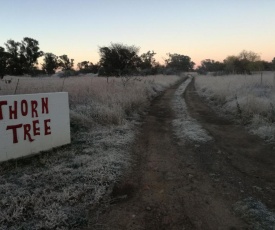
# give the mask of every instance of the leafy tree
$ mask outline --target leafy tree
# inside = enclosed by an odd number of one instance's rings
[[[201,64],[197,69],[197,71],[202,74],[206,74],[208,72],[219,72],[224,71],[225,66],[224,63],[218,62],[220,61],[215,61],[210,59],[206,59],[202,61],[201,60]]]
[[[158,68],[158,64],[155,59],[154,57],[156,53],[153,51],[149,51],[140,55],[140,63],[138,65],[141,74],[146,75],[152,74],[156,74]]]
[[[156,53],[153,51],[149,51],[140,55],[140,62],[139,67],[142,69],[149,69],[155,66],[156,65],[156,61],[154,57]]]
[[[238,56],[240,60],[247,60],[251,62],[261,61],[260,60],[260,55],[252,51],[248,51],[244,50],[240,52],[239,56]]]
[[[0,79],[4,79],[3,78],[7,73],[8,71],[7,69],[8,65],[7,67],[7,62],[9,57],[9,53],[5,52],[5,49],[2,47],[0,47]]]
[[[261,61],[260,55],[252,51],[248,51],[244,50],[237,56],[228,56],[224,61],[225,66],[225,70],[229,73],[244,74],[251,74],[252,71],[259,71],[263,69],[264,67],[262,62]]]
[[[253,71],[257,71],[262,70],[262,66],[260,62],[261,60],[260,55],[252,51],[249,51],[243,50],[239,55],[238,57],[242,65],[243,70],[244,68],[244,73],[248,73],[249,74]]]
[[[17,75],[21,75],[25,73],[30,74],[36,69],[35,66],[37,63],[37,59],[41,56],[43,55],[43,51],[39,51],[39,44],[37,40],[31,38],[25,37],[21,43],[10,39],[5,44],[7,52],[10,54],[8,60],[7,59],[8,70],[9,74]]]
[[[87,61],[83,61],[77,64],[79,71],[79,72],[84,73],[97,73],[99,69],[99,65],[98,64],[94,64],[91,62]]]
[[[54,74],[55,72],[58,68],[59,67],[58,58],[57,56],[51,53],[46,53],[45,52],[42,66],[42,70],[44,70],[47,74],[51,75],[49,74]]]
[[[20,48],[20,43],[10,39],[5,44],[7,52],[10,54],[8,59],[7,62],[7,71],[9,74],[16,75],[21,75],[23,74],[23,70],[22,65],[20,58],[20,52],[19,54]]]
[[[88,67],[92,74],[93,73],[98,73],[99,69],[99,64],[98,63],[96,64],[92,64],[94,63],[90,62],[89,67]]]
[[[37,59],[43,55],[43,52],[39,50],[39,42],[36,40],[31,38],[25,37],[21,43],[20,46],[20,51],[19,56],[20,54],[20,59],[24,73],[32,73],[32,71],[36,69],[35,66],[37,64]]]
[[[271,62],[271,67],[274,72],[275,69],[275,57],[274,57]]]
[[[238,72],[237,67],[238,64],[236,63],[239,62],[239,58],[236,56],[232,55],[230,56],[229,56],[223,61],[225,66],[225,71],[228,73],[232,73],[234,74]]]
[[[4,57],[3,53],[4,55],[5,49],[4,48],[0,46],[0,73],[5,70],[7,65],[6,64],[6,60],[2,57]]]
[[[78,62],[77,66],[79,70],[84,70],[89,68],[89,61],[83,61],[79,63]]]
[[[169,68],[175,71],[176,72],[180,72],[189,71],[193,70],[193,68],[195,64],[196,63],[192,62],[190,57],[185,55],[177,54],[178,53],[170,54],[169,52],[168,57],[169,58],[165,60],[166,64],[166,68]]]
[[[138,55],[139,50],[140,49],[135,46],[130,46],[118,43],[110,43],[112,44],[108,47],[101,47],[99,48],[100,60],[99,62],[101,67],[99,73],[101,75],[111,76],[112,75],[117,76],[128,75],[134,73],[137,69],[139,62],[140,64],[140,59]]]
[[[59,56],[58,62],[60,68],[61,66],[61,69],[66,71],[67,70],[72,70],[74,65],[74,59],[69,59],[67,55],[61,55],[63,56]]]
[[[263,70],[268,71],[272,71],[272,62],[270,62],[262,60],[261,62],[260,60],[261,65],[263,69]]]

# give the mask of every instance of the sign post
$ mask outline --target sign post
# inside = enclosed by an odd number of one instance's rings
[[[70,125],[69,112],[68,93],[64,92],[52,93],[30,94],[14,95],[0,96],[0,161],[4,161],[21,157],[47,150],[70,143]]]

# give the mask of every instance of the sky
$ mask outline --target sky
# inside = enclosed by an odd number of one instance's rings
[[[163,64],[169,53],[176,53],[189,56],[198,66],[203,59],[211,59],[222,62],[228,55],[237,55],[243,50],[252,51],[260,54],[263,60],[270,61],[275,57],[275,0],[167,0],[0,0],[0,46],[4,47],[5,42],[10,39],[21,42],[24,37],[28,37],[38,40],[40,49],[45,52],[51,52],[58,56],[66,54],[71,58],[75,59],[75,64],[82,61],[89,61],[96,63],[99,59],[98,47],[108,46],[112,43],[122,43],[128,45],[134,45],[141,48],[139,54],[152,50],[156,53],[156,60]]]

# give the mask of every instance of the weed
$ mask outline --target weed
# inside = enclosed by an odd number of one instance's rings
[[[240,106],[238,102],[238,98],[236,94],[235,96],[237,111],[237,113],[239,117],[239,119],[243,120],[242,111]]]
[[[269,114],[270,118],[270,120],[273,124],[275,121],[275,105],[274,107],[273,103],[270,102],[270,114],[269,112],[270,116]]]

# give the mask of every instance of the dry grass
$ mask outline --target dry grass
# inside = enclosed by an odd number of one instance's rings
[[[248,76],[240,75],[233,75],[216,77],[206,76],[200,76],[196,78],[196,87],[199,93],[215,106],[220,109],[224,113],[232,115],[248,127],[251,132],[258,135],[264,139],[271,142],[275,141],[275,75],[271,72],[264,72],[261,78],[261,74],[247,75]]]
[[[197,143],[204,143],[210,141],[212,138],[201,126],[198,122],[189,115],[186,104],[183,98],[183,95],[186,88],[191,81],[191,78],[190,78],[186,80],[186,81],[182,83],[175,93],[173,100],[173,108],[177,117],[173,122],[173,126],[177,137],[184,141],[184,140],[188,140]]]
[[[64,91],[69,91],[71,120],[72,144],[68,146],[32,157],[27,159],[12,161],[0,164],[0,229],[77,229],[87,225],[89,208],[98,202],[111,191],[114,184],[121,176],[126,168],[130,166],[132,161],[130,148],[135,136],[135,131],[139,124],[139,115],[148,105],[150,99],[178,80],[179,76],[151,76],[132,79],[126,82],[116,78],[105,78],[93,77],[73,77],[64,79],[54,78],[20,78],[16,93],[30,93]],[[18,78],[14,78],[11,84],[0,83],[0,94],[14,94]]]
[[[171,76],[157,75],[159,76],[137,77],[125,79],[111,77],[107,79],[102,77],[80,77],[58,78],[52,78],[46,77],[42,78],[14,77],[5,77],[12,80],[11,84],[6,84],[5,81],[0,82],[0,95],[24,94],[50,92],[55,92],[64,91],[69,92],[70,108],[71,106],[72,115],[81,116],[86,121],[92,118],[94,122],[105,124],[122,124],[127,116],[133,111],[136,111],[146,105],[149,99],[169,85],[177,80],[179,76]]]

